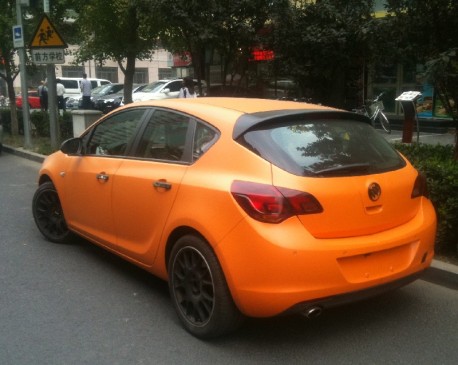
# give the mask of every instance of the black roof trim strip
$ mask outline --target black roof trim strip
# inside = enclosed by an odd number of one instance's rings
[[[368,124],[372,124],[369,118],[363,115],[352,112],[333,110],[275,110],[273,111],[245,114],[239,117],[235,124],[233,132],[233,139],[235,140],[248,131],[256,127],[275,122],[286,122],[295,120],[299,117],[309,120],[318,119],[340,119],[360,121]]]

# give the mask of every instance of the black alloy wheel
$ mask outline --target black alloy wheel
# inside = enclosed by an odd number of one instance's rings
[[[63,243],[68,241],[72,233],[68,229],[57,192],[52,182],[45,182],[39,186],[35,193],[33,198],[32,209],[35,222],[41,233],[50,241],[57,243]]]
[[[186,330],[195,336],[204,339],[216,337],[230,332],[236,329],[243,322],[243,316],[236,307],[233,301],[221,268],[215,254],[203,239],[195,235],[187,235],[179,239],[173,247],[169,260],[169,288],[173,303],[179,318]]]

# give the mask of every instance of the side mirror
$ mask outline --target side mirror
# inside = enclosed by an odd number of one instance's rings
[[[170,93],[170,89],[168,88],[166,88],[162,90],[162,94],[163,93],[167,94]]]
[[[60,151],[68,155],[79,155],[81,154],[82,146],[82,142],[81,138],[72,138],[63,142],[61,146]]]

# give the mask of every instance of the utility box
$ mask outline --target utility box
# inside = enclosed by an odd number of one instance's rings
[[[73,134],[74,137],[79,137],[87,128],[101,117],[102,112],[97,110],[74,110],[72,112]]]
[[[407,91],[398,96],[395,100],[400,102],[404,113],[404,118],[402,138],[402,143],[411,143],[413,134],[414,126],[416,123],[417,137],[417,142],[419,138],[419,130],[418,119],[416,109],[416,101],[421,95],[421,93],[417,91]]]

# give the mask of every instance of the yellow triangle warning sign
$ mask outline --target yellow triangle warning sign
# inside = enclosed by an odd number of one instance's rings
[[[30,44],[30,48],[67,48],[67,45],[64,41],[60,35],[57,30],[46,15],[43,16],[35,32]]]

